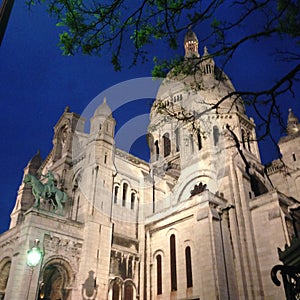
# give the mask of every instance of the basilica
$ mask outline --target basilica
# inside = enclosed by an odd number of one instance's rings
[[[234,93],[235,89],[228,76],[218,68],[206,49],[199,55],[197,35],[190,29],[184,39],[185,57],[183,68],[192,71],[168,75],[161,84],[151,109],[147,138],[150,151],[150,163],[115,147],[115,119],[106,99],[93,113],[88,133],[81,116],[67,108],[54,126],[53,147],[44,161],[38,152],[27,164],[11,216],[10,229],[0,236],[0,299],[94,300],[173,299],[198,299],[205,300],[220,299],[285,299],[285,288],[275,286],[270,277],[272,266],[280,264],[277,248],[288,247],[298,230],[300,189],[300,125],[294,113],[290,109],[286,127],[286,134],[277,142],[282,156],[267,166],[262,165],[256,135],[255,121],[246,115],[243,99]],[[32,250],[40,250],[40,259],[34,264],[27,262]]]

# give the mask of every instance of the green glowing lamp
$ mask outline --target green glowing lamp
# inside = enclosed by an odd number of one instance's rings
[[[40,240],[36,239],[33,246],[30,250],[27,251],[27,265],[32,268],[36,267],[38,265],[42,258],[43,254],[39,247],[39,241]]]

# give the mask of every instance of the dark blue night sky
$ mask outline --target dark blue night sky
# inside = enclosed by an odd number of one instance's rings
[[[0,48],[0,94],[1,104],[0,127],[0,167],[1,171],[0,180],[0,233],[6,230],[9,225],[9,215],[13,208],[19,186],[21,182],[24,168],[35,153],[40,149],[42,157],[46,157],[52,147],[53,128],[67,105],[71,111],[81,113],[94,97],[106,89],[122,81],[139,77],[150,76],[153,65],[151,57],[148,63],[116,73],[110,63],[109,51],[100,58],[79,55],[75,56],[63,56],[58,46],[58,29],[55,25],[56,22],[47,15],[42,7],[38,6],[29,11],[22,0],[15,3],[4,39]],[[245,90],[265,88],[280,73],[291,69],[291,66],[279,61],[274,63],[271,55],[278,45],[284,45],[288,48],[294,46],[293,42],[288,40],[270,40],[263,43],[254,43],[243,47],[238,51],[233,59],[226,67],[226,72],[231,79],[237,90]],[[118,124],[118,128],[132,116],[143,114],[150,110],[151,100],[147,99],[123,109],[124,113],[119,109],[115,115]],[[300,90],[297,87],[295,99],[291,95],[281,100],[285,120],[290,106],[300,118],[299,94]],[[134,145],[133,153],[147,160],[147,147],[145,138],[141,137]],[[262,158],[265,163],[276,157],[275,146],[269,147],[264,142],[261,146],[263,153]],[[161,51],[168,56],[168,47],[163,47]],[[255,117],[249,108],[248,115]],[[204,45],[198,45],[201,53]],[[182,55],[183,47],[177,51]],[[108,104],[114,100],[107,98]],[[199,37],[201,33],[195,30]]]

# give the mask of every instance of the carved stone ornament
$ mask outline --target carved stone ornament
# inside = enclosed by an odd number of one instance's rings
[[[82,249],[82,243],[78,242],[78,241],[51,235],[46,234],[44,240],[44,246],[47,253],[53,253],[75,259],[75,261],[79,261]]]
[[[206,186],[207,186],[206,184],[202,184],[202,182],[198,183],[200,184],[194,186],[194,189],[190,191],[191,196],[189,197],[193,197],[192,196],[202,193],[205,189],[206,191]]]

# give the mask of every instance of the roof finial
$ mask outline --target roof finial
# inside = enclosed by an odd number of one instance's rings
[[[106,96],[104,96],[103,103],[107,103],[107,99]]]
[[[205,56],[209,54],[208,51],[208,50],[207,46],[204,46],[204,54],[203,55]]]

